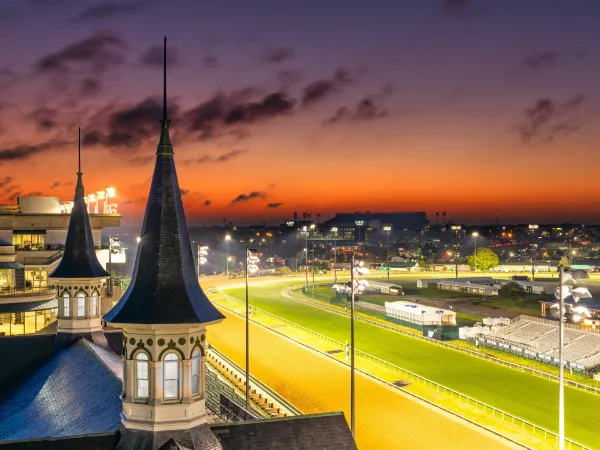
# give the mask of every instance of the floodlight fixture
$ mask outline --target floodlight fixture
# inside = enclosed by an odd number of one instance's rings
[[[384,226],[383,229],[384,231],[388,232],[392,231],[392,227],[390,226]]]

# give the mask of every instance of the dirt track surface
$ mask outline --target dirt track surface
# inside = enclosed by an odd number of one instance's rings
[[[360,450],[415,449],[484,449],[488,450],[514,448],[505,441],[464,422],[402,394],[398,391],[357,372],[356,381],[357,443]],[[350,378],[349,369],[337,362],[310,350],[258,325],[250,324],[250,372],[305,413],[343,411],[348,421],[350,417]],[[241,366],[245,366],[245,322],[238,316],[223,311],[227,318],[218,325],[210,326],[207,335],[208,342]]]

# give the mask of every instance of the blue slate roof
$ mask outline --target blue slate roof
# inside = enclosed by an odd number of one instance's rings
[[[98,260],[95,250],[89,218],[84,198],[84,188],[82,182],[82,173],[78,172],[78,179],[75,191],[74,204],[71,214],[63,256],[59,264],[50,277],[57,278],[101,278],[110,276],[108,272],[104,269]]]
[[[174,153],[169,134],[169,121],[166,116],[166,65],[165,68],[165,86],[161,132],[156,154],[156,161],[131,283],[117,305],[103,317],[107,322],[116,323],[148,324],[205,323],[222,320],[224,316],[213,306],[200,287],[196,273],[174,160]]]
[[[120,423],[122,382],[121,363],[120,357],[83,339],[80,339],[70,346],[60,351],[20,384],[14,387],[13,391],[4,398],[0,408],[0,440],[13,440],[33,438],[63,437],[116,431]]]

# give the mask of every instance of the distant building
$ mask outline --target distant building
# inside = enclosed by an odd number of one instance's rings
[[[59,197],[29,196],[20,196],[17,205],[7,206],[0,206],[0,335],[30,334],[38,331],[56,320],[57,309],[56,290],[48,280],[48,276],[58,267],[63,256],[71,215],[71,202],[61,202]],[[116,205],[111,205],[107,214],[89,214],[90,230],[97,256],[103,267],[107,269],[108,249],[101,249],[101,233],[104,228],[120,226],[120,215],[116,213]],[[120,251],[112,254],[112,261],[116,263],[125,262],[125,253]],[[97,209],[92,207],[92,213]]]

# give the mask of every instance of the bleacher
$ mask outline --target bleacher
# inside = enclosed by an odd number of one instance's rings
[[[501,327],[495,327],[494,332],[488,337],[492,339],[497,338],[507,343],[516,344],[524,349],[537,354],[547,360],[554,360],[558,358],[559,326],[558,322],[541,319],[528,318],[527,316],[520,316],[508,325]],[[592,333],[585,330],[565,327],[564,332],[564,338],[563,359],[570,364],[591,368],[600,365],[600,334]],[[529,356],[528,352],[522,352]],[[507,348],[505,345],[500,348]]]

